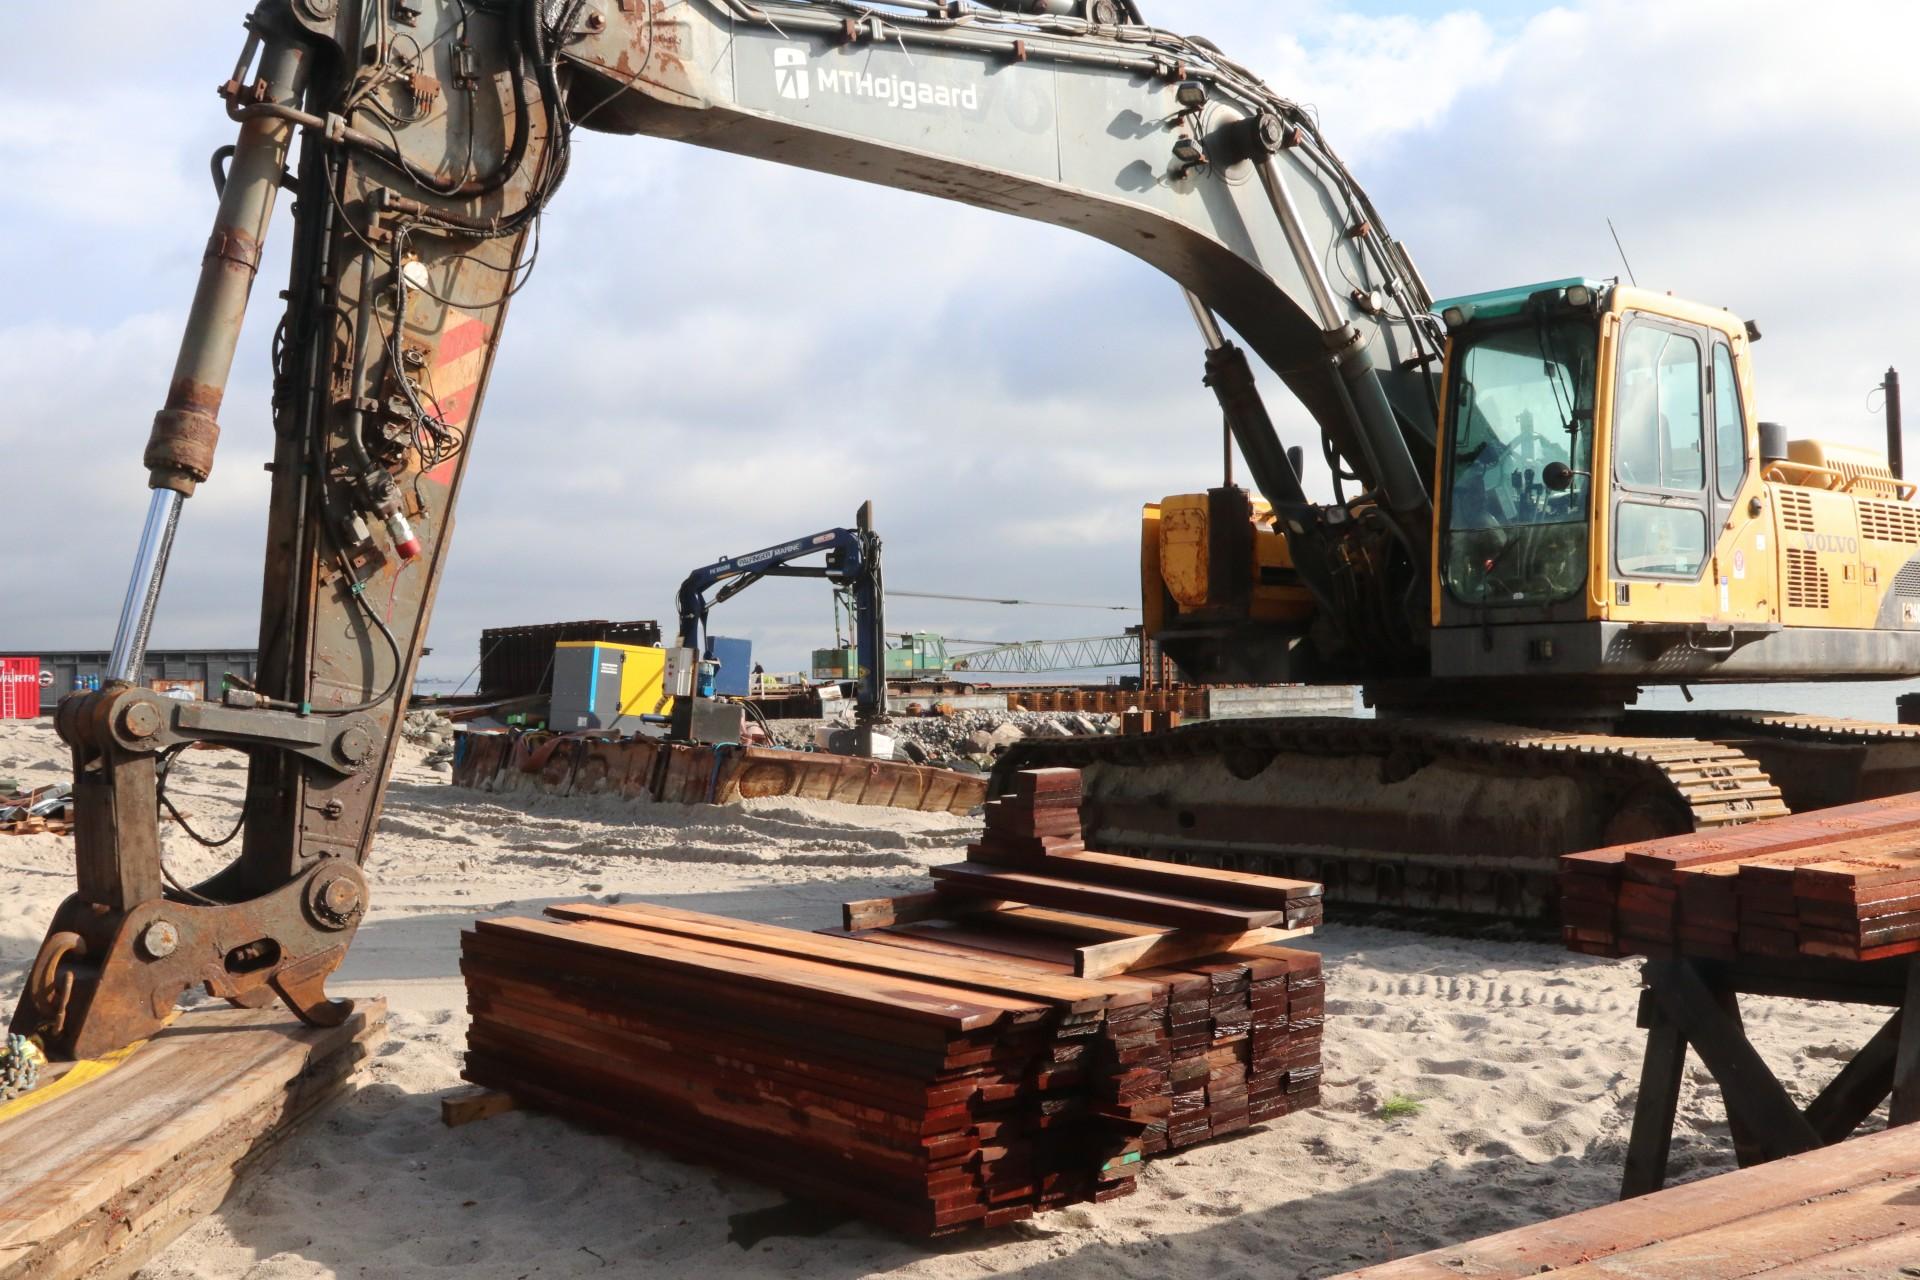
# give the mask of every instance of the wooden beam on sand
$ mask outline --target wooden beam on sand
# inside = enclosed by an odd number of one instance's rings
[[[340,1091],[385,1030],[385,1002],[363,1000],[343,1026],[326,1029],[305,1028],[283,1009],[246,1010],[227,1008],[188,1011],[111,1071],[0,1122],[0,1280],[122,1277],[138,1270],[200,1218],[217,1208],[239,1179],[262,1164],[284,1138]]]
[[[461,1127],[515,1111],[519,1106],[511,1093],[477,1086],[457,1090],[440,1099],[442,1124],[449,1128]]]
[[[1548,1273],[1571,1280],[1685,1275],[1690,1280],[1808,1280],[1846,1276],[1899,1277],[1911,1274],[1920,1253],[1920,1227],[1912,1206],[1920,1195],[1920,1127],[1905,1126],[1732,1173],[1706,1178],[1637,1198],[1347,1273],[1336,1280],[1455,1280],[1468,1275],[1488,1280],[1518,1280]]]

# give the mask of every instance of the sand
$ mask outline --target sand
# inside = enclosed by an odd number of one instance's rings
[[[454,790],[407,747],[369,870],[377,898],[334,993],[389,997],[390,1034],[346,1098],[143,1273],[155,1277],[479,1276],[894,1276],[946,1280],[990,1274],[1099,1280],[1174,1275],[1318,1277],[1609,1201],[1616,1194],[1638,1074],[1637,966],[1579,958],[1547,945],[1333,925],[1309,942],[1327,958],[1326,1087],[1321,1109],[1150,1164],[1135,1197],[1047,1216],[1001,1232],[928,1247],[787,1205],[781,1194],[536,1114],[517,1113],[449,1132],[438,1121],[438,1097],[456,1087],[466,1020],[457,964],[458,931],[477,916],[534,912],[554,901],[636,898],[805,928],[834,923],[839,901],[921,888],[924,866],[956,857],[976,825],[964,819],[778,800],[732,810],[481,796]],[[71,840],[0,837],[0,1000],[10,1009],[53,906],[70,889]],[[1753,999],[1746,1007],[1753,1038],[1803,1103],[1873,1029],[1870,1011]],[[1732,1168],[1731,1147],[1714,1086],[1696,1061],[1689,1069],[1672,1169],[1682,1179]],[[183,767],[174,792],[197,826],[224,834],[245,776],[240,756],[200,751]],[[67,766],[49,722],[0,723],[0,777],[57,782]],[[169,825],[165,854],[183,877],[212,871],[216,862]],[[1388,1118],[1383,1102],[1413,1098],[1418,1110]]]

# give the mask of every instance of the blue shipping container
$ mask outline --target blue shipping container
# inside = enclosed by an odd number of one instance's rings
[[[719,696],[746,697],[750,695],[752,666],[752,645],[750,640],[717,636],[709,636],[704,657],[720,663],[715,682],[715,694]]]

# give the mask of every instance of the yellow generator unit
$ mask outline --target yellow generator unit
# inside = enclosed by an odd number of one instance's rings
[[[560,732],[603,731],[625,733],[638,732],[644,716],[670,715],[673,701],[665,687],[666,651],[660,647],[588,642],[561,642],[555,646],[552,699],[548,727]]]

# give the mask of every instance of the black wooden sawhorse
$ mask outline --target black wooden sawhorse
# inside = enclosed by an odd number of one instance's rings
[[[1891,1125],[1920,1121],[1920,955],[1860,963],[1820,959],[1774,960],[1751,957],[1730,961],[1683,957],[1647,961],[1638,1022],[1649,1033],[1622,1186],[1622,1199],[1648,1194],[1663,1187],[1688,1047],[1692,1046],[1721,1088],[1739,1162],[1742,1168],[1843,1141],[1889,1097]],[[1738,999],[1743,994],[1891,1007],[1895,1013],[1803,1112],[1794,1102],[1745,1035]]]

